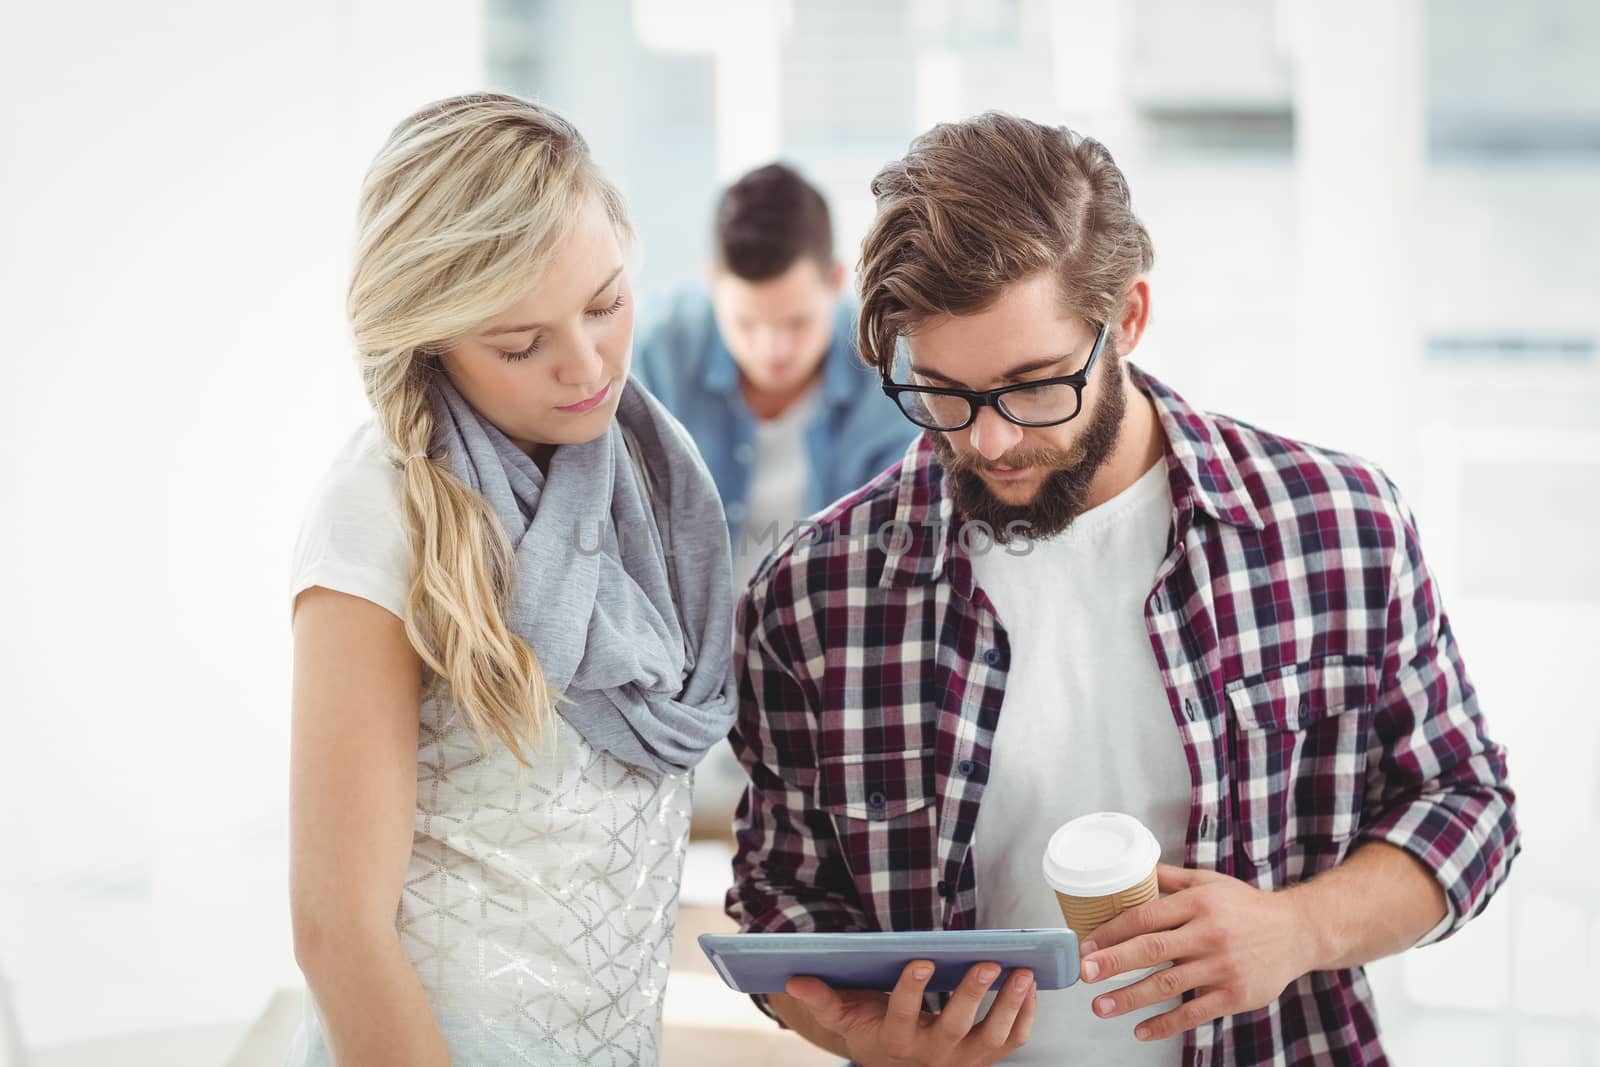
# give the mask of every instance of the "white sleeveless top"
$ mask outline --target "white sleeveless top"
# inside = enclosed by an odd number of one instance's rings
[[[402,946],[422,982],[455,1064],[655,1064],[660,1058],[661,1015],[690,821],[690,775],[666,775],[629,765],[591,747],[561,720],[528,770],[496,741],[486,748],[434,698],[420,708],[416,825],[412,853],[396,919]],[[398,503],[398,473],[384,458],[380,433],[368,423],[347,444],[312,503],[296,549],[291,597],[316,584],[372,600],[399,615],[404,599],[410,565]],[[297,1066],[333,1063],[311,997],[288,1062]]]

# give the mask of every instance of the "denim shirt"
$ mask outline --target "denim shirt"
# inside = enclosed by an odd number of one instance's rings
[[[737,545],[745,516],[756,450],[754,417],[742,395],[738,368],[717,327],[711,301],[703,291],[685,289],[647,308],[636,331],[632,373],[682,422],[701,451],[721,496],[733,543]],[[877,374],[860,361],[854,342],[856,314],[852,302],[840,300],[823,369],[820,400],[805,435],[810,481],[804,501],[808,516],[863,485],[901,459],[908,445],[920,432],[881,391]]]

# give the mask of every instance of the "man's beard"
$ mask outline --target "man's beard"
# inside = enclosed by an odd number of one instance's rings
[[[956,454],[944,433],[931,433],[935,457],[945,471],[959,522],[985,524],[1000,544],[1018,537],[1042,541],[1063,531],[1087,509],[1093,480],[1113,452],[1126,410],[1121,364],[1109,347],[1101,366],[1103,387],[1088,423],[1070,451],[1046,448],[1008,452],[992,463],[978,454]],[[996,497],[977,472],[997,467],[1049,469],[1033,500],[1020,504],[1009,504]]]

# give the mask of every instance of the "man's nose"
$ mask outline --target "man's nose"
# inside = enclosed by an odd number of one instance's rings
[[[992,463],[1018,444],[1024,435],[1022,429],[1003,417],[990,406],[980,408],[976,418],[969,429],[969,442],[972,448]]]

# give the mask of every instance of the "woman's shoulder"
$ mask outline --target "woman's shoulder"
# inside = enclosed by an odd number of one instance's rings
[[[313,495],[312,509],[325,508],[337,513],[360,509],[400,514],[401,473],[390,456],[387,444],[375,421],[368,420],[353,431],[335,455]]]
[[[294,553],[293,597],[308,586],[321,585],[368,599],[400,616],[412,566],[401,504],[401,475],[375,422],[369,421],[356,429],[345,441],[313,491],[304,513]]]

